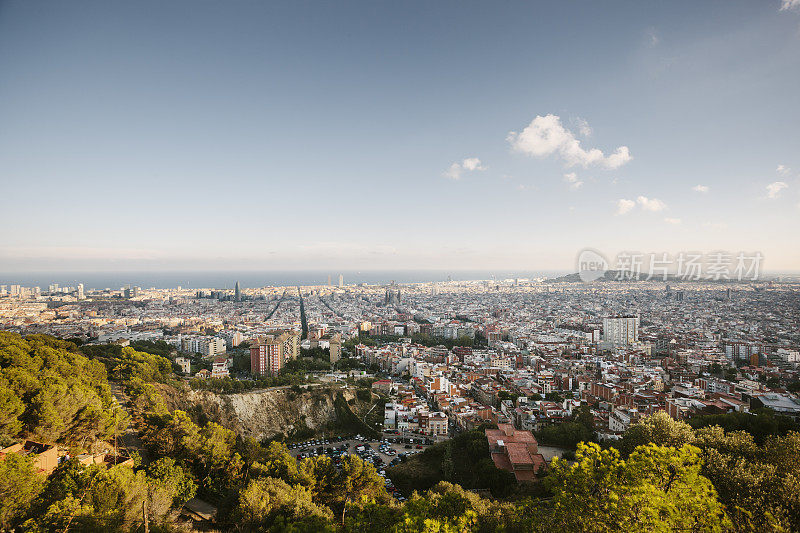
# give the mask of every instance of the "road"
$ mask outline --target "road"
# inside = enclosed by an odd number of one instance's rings
[[[269,320],[272,317],[286,297],[286,293],[288,289],[285,289],[284,292],[281,297],[278,301],[275,306],[270,313],[266,316],[264,320],[265,322]]]

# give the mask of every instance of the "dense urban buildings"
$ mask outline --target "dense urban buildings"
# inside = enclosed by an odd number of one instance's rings
[[[175,363],[188,374],[187,354],[207,359],[208,369],[197,376],[244,378],[275,375],[302,350],[324,350],[334,370],[343,357],[355,358],[388,380],[397,400],[386,411],[386,426],[441,437],[454,428],[471,429],[486,421],[510,425],[520,431],[537,431],[570,418],[580,405],[590,405],[597,435],[613,440],[641,416],[662,410],[679,419],[699,413],[744,412],[757,404],[800,415],[800,402],[786,387],[800,378],[800,311],[797,304],[798,281],[788,279],[759,282],[684,282],[626,281],[585,284],[539,279],[512,279],[406,284],[243,288],[236,284],[233,291],[213,288],[142,289],[132,286],[113,289],[49,286],[47,291],[15,285],[0,298],[0,328],[21,333],[41,332],[91,342],[126,342],[161,339],[175,348]],[[233,372],[229,351],[246,342],[250,349],[249,375]],[[392,382],[405,379],[410,387],[398,393]]]

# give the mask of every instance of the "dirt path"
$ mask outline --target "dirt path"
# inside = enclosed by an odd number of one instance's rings
[[[139,454],[144,465],[149,464],[150,460],[149,455],[147,451],[140,440],[138,432],[134,426],[129,422],[128,426],[122,434],[117,437],[119,441],[129,453],[135,451]],[[111,383],[111,390],[115,399],[122,409],[126,411],[128,415],[132,417],[130,410],[130,400],[122,386],[116,383]]]

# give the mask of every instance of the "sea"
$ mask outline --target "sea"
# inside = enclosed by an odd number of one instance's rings
[[[292,271],[188,271],[48,272],[28,272],[0,273],[0,285],[40,286],[45,291],[53,282],[63,287],[73,287],[80,283],[87,289],[116,289],[127,286],[166,289],[177,287],[203,289],[232,289],[238,280],[242,288],[250,288],[270,286],[292,286],[327,285],[329,277],[332,285],[337,286],[341,273],[345,285],[365,284],[415,283],[478,280],[528,279],[557,277],[570,272],[555,270],[516,270],[512,271],[494,270],[419,270],[327,271],[296,270]]]

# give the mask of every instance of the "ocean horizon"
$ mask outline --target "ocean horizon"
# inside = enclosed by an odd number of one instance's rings
[[[81,271],[20,272],[0,273],[0,284],[47,287],[54,283],[64,286],[74,286],[82,282],[86,289],[120,288],[129,285],[151,288],[165,289],[177,287],[203,289],[232,289],[238,280],[242,288],[250,288],[270,286],[290,286],[327,285],[329,276],[333,286],[338,285],[338,278],[341,273],[345,285],[364,284],[415,283],[476,280],[552,277],[568,274],[567,270],[474,270],[371,270],[355,271],[351,270],[327,271],[318,270],[244,271],[154,271],[150,272],[132,271],[101,272]]]

